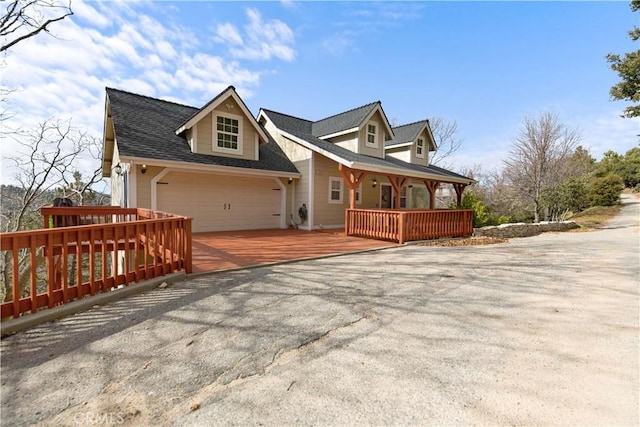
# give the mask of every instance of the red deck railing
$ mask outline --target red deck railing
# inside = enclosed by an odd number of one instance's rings
[[[6,272],[1,276],[5,290],[5,301],[0,306],[0,318],[17,317],[28,311],[34,313],[42,307],[52,307],[121,286],[183,270],[188,274],[192,270],[191,247],[191,218],[137,208],[129,209],[109,207],[58,207],[42,209],[45,229],[0,234],[0,249],[4,258]]]
[[[408,241],[425,240],[446,237],[461,237],[473,235],[473,210],[384,210],[346,209],[345,234],[384,240],[395,241],[402,244]]]

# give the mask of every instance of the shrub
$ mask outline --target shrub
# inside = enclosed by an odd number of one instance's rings
[[[621,193],[624,188],[624,183],[622,179],[618,174],[611,173],[603,177],[595,177],[589,186],[588,193],[589,206],[611,206],[617,204]]]

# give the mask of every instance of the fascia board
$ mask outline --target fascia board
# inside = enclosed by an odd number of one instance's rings
[[[356,127],[354,128],[353,128],[337,132],[330,134],[319,136],[317,137],[320,139],[327,139],[336,137],[359,131],[360,127]]]
[[[405,176],[409,178],[415,178],[428,179],[448,183],[457,183],[470,184],[476,181],[452,177],[448,177],[441,175],[396,168],[364,164],[355,162],[353,162],[351,168],[360,170],[364,170],[368,172],[374,172],[382,174],[386,174],[400,176]]]
[[[325,150],[294,135],[282,130],[278,129],[281,135],[309,149],[333,160],[339,163],[349,167],[352,163],[341,157],[335,154]]]
[[[120,162],[130,162],[136,164],[145,164],[148,166],[153,166],[168,167],[189,172],[216,172],[221,174],[251,176],[276,177],[285,177],[300,178],[302,174],[283,171],[274,171],[215,165],[209,165],[198,163],[183,162],[175,161],[160,160],[145,158],[124,156],[120,158]]]
[[[175,131],[176,135],[178,135],[187,129],[192,127],[204,117],[220,105],[230,96],[231,96],[240,107],[245,117],[251,121],[252,125],[264,141],[268,141],[268,138],[253,116],[237,93],[230,87],[219,95],[216,100],[208,105],[197,113],[190,119]],[[227,96],[225,96],[225,92],[229,92]]]
[[[379,102],[373,110],[366,116],[360,124],[359,128],[364,124],[366,123],[372,118],[376,111],[379,111],[384,120],[385,127],[387,130],[392,140],[395,135],[382,108],[380,103]]]

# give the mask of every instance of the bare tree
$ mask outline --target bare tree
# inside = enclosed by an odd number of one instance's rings
[[[39,124],[35,130],[27,131],[20,131],[10,135],[18,148],[14,156],[7,158],[14,163],[16,170],[14,191],[8,191],[8,186],[3,188],[1,211],[2,232],[11,232],[42,227],[42,219],[38,210],[44,205],[50,203],[55,190],[74,181],[78,163],[92,151],[94,157],[99,154],[101,147],[95,138],[88,137],[85,133],[73,128],[69,121],[65,121],[49,119]],[[0,278],[2,285],[0,290],[6,298],[10,297],[11,289],[9,280],[12,261],[11,251],[3,251],[0,260]],[[26,280],[29,271],[28,252],[24,250],[18,254],[19,276],[20,283]],[[83,183],[82,187],[74,189],[81,195],[90,189],[90,185]],[[95,184],[98,179],[95,173],[89,182]]]
[[[515,139],[507,158],[504,162],[506,174],[510,182],[518,192],[519,196],[528,201],[533,212],[535,222],[540,222],[541,198],[541,192],[544,187],[556,185],[561,182],[564,174],[563,167],[567,159],[573,154],[580,139],[580,135],[577,129],[570,129],[560,122],[556,114],[546,112],[535,118],[525,117],[524,124],[519,134]]]
[[[49,26],[54,23],[72,15],[71,2],[62,2],[55,0],[15,0],[7,2],[6,10],[4,14],[0,19],[0,37],[3,40],[0,46],[0,52],[3,52],[11,48],[20,42],[35,36],[41,32],[49,33]]]
[[[451,169],[452,165],[446,163],[445,160],[458,150],[461,146],[463,142],[462,138],[458,136],[458,123],[454,119],[453,121],[439,117],[429,118],[430,126],[438,149],[431,159],[430,163],[444,168]]]

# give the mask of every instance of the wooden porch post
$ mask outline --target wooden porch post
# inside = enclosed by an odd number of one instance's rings
[[[341,164],[338,166],[340,173],[349,188],[350,192],[349,203],[349,209],[355,209],[356,201],[356,190],[366,175],[366,172],[360,170],[356,177],[356,171],[353,170]]]
[[[424,180],[424,182],[429,193],[430,197],[430,203],[429,208],[431,209],[435,209],[436,203],[436,192],[438,188],[440,183],[438,181]]]
[[[453,183],[454,188],[456,192],[457,198],[457,205],[460,206],[461,204],[463,192],[467,185],[458,183]]]
[[[388,178],[395,192],[395,209],[400,209],[401,191],[405,184],[408,178],[404,177],[391,175],[387,175]]]

